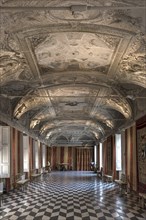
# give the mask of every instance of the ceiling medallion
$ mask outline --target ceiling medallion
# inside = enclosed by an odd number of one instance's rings
[[[70,101],[68,102],[64,105],[73,106],[77,106],[79,103],[75,101],[71,102]]]

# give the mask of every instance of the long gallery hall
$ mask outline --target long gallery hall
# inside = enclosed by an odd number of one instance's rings
[[[146,219],[146,0],[0,0],[0,220],[23,220],[27,219],[42,220],[65,220],[124,219]]]

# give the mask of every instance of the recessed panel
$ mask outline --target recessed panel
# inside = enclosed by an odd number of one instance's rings
[[[38,63],[41,67],[51,69],[55,69],[59,71],[63,70],[72,69],[78,69],[82,70],[87,69],[89,70],[94,69],[98,69],[107,70],[111,62],[111,59],[115,50],[117,41],[115,39],[115,44],[113,44],[114,39],[109,36],[106,38],[103,36],[92,33],[86,33],[74,32],[72,33],[56,33],[50,34],[40,43],[36,46],[34,50]],[[107,39],[110,38],[110,41]]]
[[[70,116],[74,114],[81,114],[82,117],[85,114],[89,114],[89,112],[91,109],[94,103],[99,90],[94,90],[89,88],[83,87],[81,88],[76,86],[74,87],[69,86],[71,87],[59,88],[61,89],[56,89],[49,91],[49,92],[51,99],[52,104],[54,107],[57,114],[61,116],[63,115]]]

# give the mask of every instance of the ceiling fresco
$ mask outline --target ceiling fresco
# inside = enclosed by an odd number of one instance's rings
[[[49,146],[92,146],[106,139],[108,136],[120,131],[131,125],[136,119],[146,114],[146,28],[145,24],[146,18],[146,0],[80,0],[76,1],[70,0],[0,0],[1,14],[0,25],[1,29],[0,46],[0,118],[1,124],[6,123],[45,143]]]

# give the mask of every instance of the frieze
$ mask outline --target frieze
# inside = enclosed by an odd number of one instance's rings
[[[14,111],[14,117],[19,118],[26,112],[37,107],[37,108],[42,107],[47,105],[48,98],[34,97],[35,98],[31,97],[27,98],[28,97],[24,98],[17,104],[17,105]]]
[[[119,28],[119,23],[121,28],[127,30],[136,31],[139,26],[140,28],[141,22],[140,16],[134,17],[130,10],[116,10],[108,8],[108,6],[114,6],[115,4],[121,6],[121,2],[116,3],[111,1],[90,1],[87,6],[84,1],[78,1],[78,5],[76,1],[54,1],[49,3],[41,0],[42,4],[39,1],[35,1],[37,5],[34,5],[34,1],[29,1],[23,5],[19,5],[19,1],[13,2],[13,7],[15,7],[15,3],[24,9],[18,10],[12,9],[9,13],[2,11],[2,19],[4,19],[4,25],[3,23],[4,28],[13,32],[15,30],[25,30],[26,28],[30,28],[36,26],[60,23],[60,28],[64,22],[67,23],[71,21],[77,21],[69,24],[76,25],[80,26],[80,22],[84,22],[89,23],[94,19],[94,24],[101,24],[109,26],[114,26]],[[95,10],[94,6],[99,6],[106,7],[106,9],[99,9]],[[49,10],[49,6],[51,7],[52,4],[55,10]],[[93,7],[93,9],[88,10],[86,6]],[[63,10],[61,7],[67,7],[69,8]],[[31,9],[32,5],[37,6],[35,10],[35,7]],[[131,6],[134,2],[130,2]],[[44,8],[41,8],[41,5],[43,5]],[[138,2],[137,5],[141,5]],[[27,10],[24,8],[27,7]],[[40,11],[39,8],[40,5]],[[11,23],[8,22],[11,21]],[[57,11],[56,9],[57,6]]]
[[[113,108],[117,110],[122,113],[125,117],[125,118],[129,119],[127,118],[131,118],[132,114],[132,111],[130,107],[130,106],[124,98],[117,98],[119,99],[115,98],[111,98],[107,100],[106,101],[107,105],[108,105]]]
[[[101,111],[97,109],[97,112],[94,113],[94,116],[91,117],[93,117],[98,121],[104,124],[106,124],[107,127],[112,128],[114,127],[114,123],[110,115],[109,115],[107,110],[105,109]]]
[[[86,21],[82,20],[83,21],[73,20],[67,20],[69,19],[64,20],[56,19],[50,15],[50,12],[46,10],[44,11],[36,11],[38,12],[31,10],[33,11],[16,12],[11,12],[11,15],[4,15],[2,16],[6,16],[5,21],[3,25],[4,29],[10,32],[16,32],[20,30],[24,30],[36,27],[51,25],[57,26],[59,23],[59,29],[61,30],[64,24],[68,24],[73,28],[79,29],[81,23],[90,25],[90,20]],[[123,14],[121,16],[121,21],[118,20],[118,13],[113,11],[106,11],[106,9],[104,13],[102,12],[101,16],[97,19],[94,20],[94,25],[103,25],[108,27],[109,26],[119,28],[119,22],[121,27],[124,30],[136,32],[138,30],[132,22],[127,15],[127,21]],[[135,19],[137,24],[137,27],[140,22]],[[11,24],[7,23],[11,18]],[[120,28],[119,31],[120,33]]]
[[[47,109],[43,110],[40,111],[42,112],[38,111],[40,112],[36,114],[31,120],[30,124],[30,128],[33,128],[38,124],[44,121],[48,120],[53,119],[52,113],[50,112],[50,108],[47,107]]]

